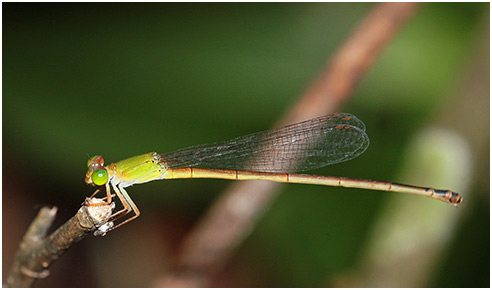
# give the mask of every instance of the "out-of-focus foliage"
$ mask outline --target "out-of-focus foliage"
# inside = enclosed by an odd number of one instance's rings
[[[74,4],[4,3],[3,8],[3,246],[4,275],[10,266],[15,248],[39,204],[59,205],[61,218],[70,216],[93,189],[83,183],[88,155],[102,154],[109,163],[150,151],[164,152],[195,144],[218,141],[269,128],[294,102],[363,17],[375,4],[330,3],[292,4],[132,4],[78,3]],[[365,154],[353,161],[319,170],[314,173],[398,181],[402,161],[412,157],[404,156],[408,140],[420,129],[431,124],[441,124],[456,130],[445,118],[460,120],[479,134],[489,135],[489,125],[473,114],[451,116],[444,112],[458,112],[463,84],[477,61],[477,46],[488,45],[489,3],[447,4],[424,4],[389,45],[360,85],[344,111],[353,113],[365,121],[372,144]],[[296,185],[288,185],[241,248],[217,285],[234,286],[314,287],[335,285],[338,276],[356,267],[370,236],[371,227],[387,198],[401,197],[386,193]],[[143,212],[140,218],[105,238],[87,239],[53,266],[53,275],[36,285],[54,287],[145,286],[167,268],[166,254],[173,254],[182,237],[228,183],[214,180],[181,180],[138,185],[127,190]],[[489,243],[488,152],[474,150],[473,162],[485,163],[473,188],[480,193],[465,201],[474,206],[450,235],[454,237],[437,265],[428,286],[465,287],[489,287]],[[488,107],[488,88],[479,100],[468,106]],[[125,237],[144,234],[146,238],[137,241]],[[482,61],[489,63],[488,51]]]

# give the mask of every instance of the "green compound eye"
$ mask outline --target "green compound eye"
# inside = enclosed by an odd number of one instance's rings
[[[107,171],[103,169],[99,169],[99,170],[94,171],[91,176],[92,182],[96,185],[103,185],[107,183],[108,179],[108,175]]]

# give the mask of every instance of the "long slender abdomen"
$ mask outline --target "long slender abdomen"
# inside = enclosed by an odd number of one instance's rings
[[[168,179],[193,178],[210,178],[236,180],[261,180],[288,183],[309,184],[355,188],[406,193],[430,197],[455,205],[460,204],[463,199],[459,194],[448,190],[442,190],[387,182],[362,179],[347,178],[343,177],[322,176],[299,174],[262,172],[211,169],[193,168],[183,168],[173,169],[169,168],[163,178]]]

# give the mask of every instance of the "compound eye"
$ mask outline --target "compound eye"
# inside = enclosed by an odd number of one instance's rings
[[[100,186],[106,184],[108,180],[108,175],[107,171],[103,169],[99,169],[99,170],[94,171],[91,176],[92,182],[96,185]]]
[[[89,168],[94,166],[101,167],[104,165],[104,160],[102,156],[98,155],[93,155],[87,162],[87,167]]]

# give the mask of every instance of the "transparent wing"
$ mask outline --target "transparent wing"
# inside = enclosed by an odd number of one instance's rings
[[[161,159],[171,168],[194,167],[217,169],[229,169],[268,172],[296,172],[314,169],[350,160],[362,154],[369,147],[369,139],[365,131],[365,124],[354,116],[347,113],[339,113],[320,117],[279,128],[238,137],[227,141],[193,146],[160,155]]]

